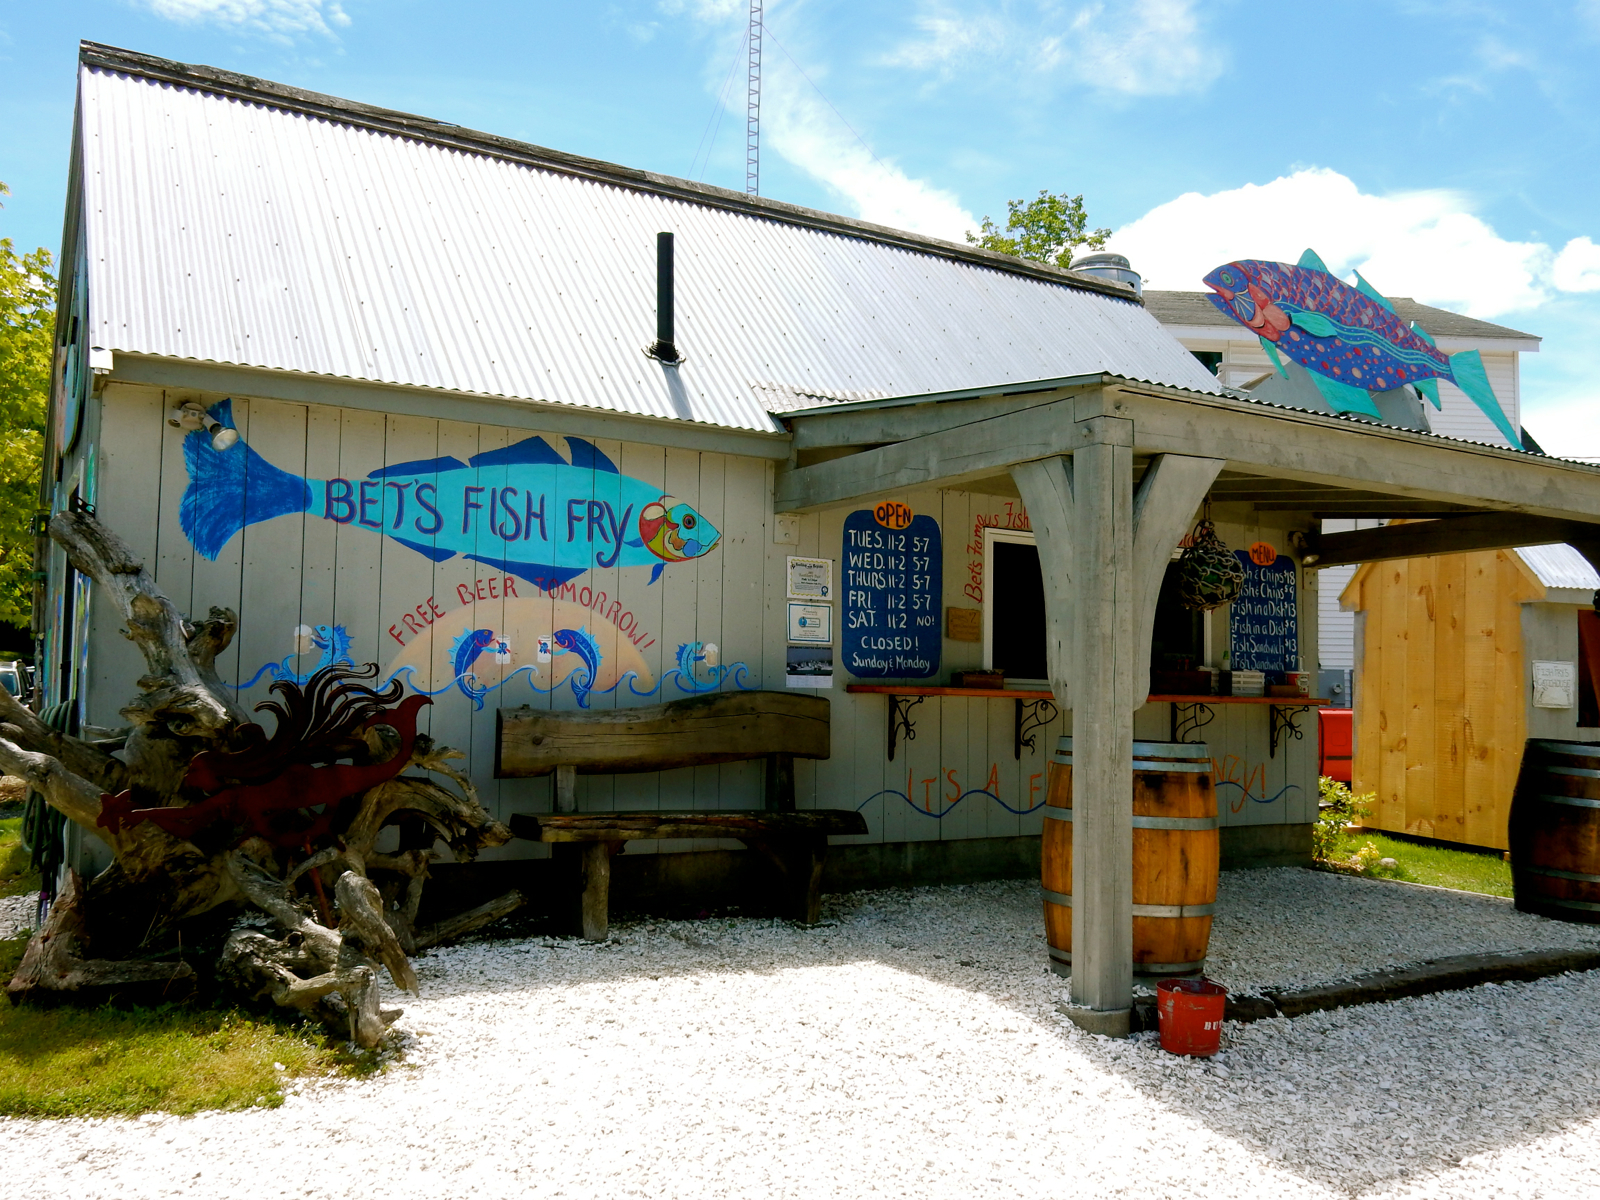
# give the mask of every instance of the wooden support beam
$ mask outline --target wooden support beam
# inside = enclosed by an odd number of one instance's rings
[[[952,427],[806,467],[779,471],[777,510],[802,511],[885,496],[914,487],[947,486],[1006,472],[1018,463],[1074,453],[1084,419],[1095,411],[1135,421],[1139,454],[1174,453],[1221,459],[1245,473],[1367,493],[1524,512],[1556,518],[1600,521],[1600,472],[1591,466],[1485,446],[1450,442],[1424,434],[1191,394],[1146,392],[1131,383],[1082,392],[1030,408],[956,426],[960,404],[946,405]]]
[[[1221,459],[1165,454],[1154,459],[1140,481],[1134,500],[1133,586],[1136,603],[1133,632],[1136,654],[1135,679],[1139,681],[1137,691],[1143,691],[1150,674],[1151,637],[1157,604],[1172,550],[1183,537],[1224,464]],[[1136,708],[1145,702],[1142,693],[1133,701]]]
[[[1369,562],[1559,543],[1579,544],[1600,542],[1600,524],[1538,517],[1519,513],[1484,513],[1323,535],[1317,545],[1315,562],[1308,558],[1306,563],[1320,568]]]
[[[1029,514],[1041,568],[1045,604],[1047,663],[1053,693],[1061,709],[1071,709],[1074,692],[1070,673],[1074,655],[1076,595],[1072,583],[1075,570],[1076,512],[1073,490],[1073,459],[1060,456],[1014,467],[1011,473]]]

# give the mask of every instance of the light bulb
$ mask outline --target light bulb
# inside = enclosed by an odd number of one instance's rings
[[[210,443],[214,450],[220,452],[228,450],[239,441],[239,433],[235,429],[224,427],[219,423]]]

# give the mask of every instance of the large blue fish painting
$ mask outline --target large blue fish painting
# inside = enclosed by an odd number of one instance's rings
[[[181,503],[181,526],[198,552],[210,560],[243,528],[284,515],[305,513],[382,535],[439,563],[459,556],[497,568],[550,591],[593,568],[650,566],[652,584],[669,563],[691,560],[713,551],[722,534],[699,513],[645,481],[625,475],[592,442],[566,437],[570,460],[538,436],[461,460],[444,457],[385,466],[360,479],[307,479],[275,467],[241,440],[218,452],[204,431],[186,437],[184,451],[190,481]],[[216,419],[232,427],[231,401],[224,400],[210,410]]]
[[[1334,411],[1381,415],[1371,396],[1410,384],[1439,408],[1438,379],[1455,383],[1516,447],[1522,442],[1495,395],[1477,349],[1445,355],[1420,326],[1406,323],[1395,314],[1392,303],[1357,273],[1354,287],[1330,273],[1317,253],[1308,249],[1296,265],[1260,260],[1238,260],[1219,266],[1204,277],[1212,304],[1224,314],[1257,334],[1270,359],[1282,370],[1281,353],[1310,371],[1312,380]]]

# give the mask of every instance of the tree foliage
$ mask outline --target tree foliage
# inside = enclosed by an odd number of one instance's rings
[[[30,520],[38,505],[43,439],[51,376],[56,283],[51,253],[43,248],[18,256],[10,238],[0,239],[0,620],[24,628],[30,623],[34,543]],[[0,196],[10,191],[0,182]]]
[[[1067,268],[1077,248],[1101,249],[1111,232],[1108,228],[1087,229],[1088,220],[1082,196],[1056,195],[1042,189],[1037,199],[1026,201],[1019,199],[1007,201],[1008,218],[1003,231],[987,215],[983,218],[981,235],[966,234],[967,243],[1027,260]]]

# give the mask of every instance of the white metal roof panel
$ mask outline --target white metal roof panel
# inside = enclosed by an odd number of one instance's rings
[[[1517,553],[1547,588],[1567,588],[1593,591],[1600,588],[1600,573],[1572,546],[1563,543],[1519,548]]]
[[[1139,304],[1095,290],[962,259],[940,243],[845,234],[763,214],[762,204],[706,203],[382,129],[295,107],[89,64],[79,73],[85,221],[93,343],[114,350],[558,403],[756,430],[777,429],[768,409],[795,406],[780,395],[855,397],[904,394],[1097,372],[1216,394],[1217,381]],[[644,354],[655,322],[654,234],[661,229],[677,234],[677,342],[687,362],[667,368]]]

